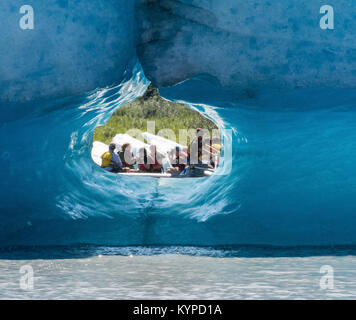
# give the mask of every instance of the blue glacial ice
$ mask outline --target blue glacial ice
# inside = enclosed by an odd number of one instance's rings
[[[355,159],[356,155],[356,89],[354,37],[356,7],[343,0],[337,3],[335,30],[327,31],[319,29],[319,9],[323,1],[286,1],[275,3],[264,0],[248,1],[137,1],[135,7],[132,1],[37,1],[35,7],[35,28],[34,32],[17,30],[19,0],[2,2],[0,17],[4,27],[0,28],[0,132],[1,136],[0,161],[0,244],[59,244],[82,243],[127,245],[173,244],[183,245],[258,244],[287,245],[319,245],[356,244],[356,203],[355,199],[356,181]],[[94,128],[105,123],[117,108],[143,94],[150,80],[159,85],[161,94],[167,99],[183,101],[213,119],[222,128],[231,129],[231,171],[229,175],[217,174],[208,179],[169,181],[141,178],[119,177],[103,171],[90,159]]]
[[[135,52],[133,40],[133,2],[125,0],[79,0],[75,1],[65,0],[49,0],[33,2],[34,18],[34,30],[22,30],[19,26],[19,21],[22,16],[19,11],[24,2],[20,0],[3,0],[0,6],[0,99],[4,101],[30,101],[37,98],[46,98],[81,93],[99,87],[114,83],[120,80],[127,64]]]
[[[149,79],[160,86],[169,85],[203,73],[207,73],[218,78],[221,84],[236,89],[255,90],[268,87],[286,88],[327,86],[332,87],[354,87],[356,74],[356,45],[355,40],[356,20],[356,7],[351,1],[342,0],[337,2],[320,0],[280,1],[255,0],[251,1],[223,0],[176,0],[160,1],[140,0],[137,9],[138,53],[145,72]],[[320,7],[326,4],[333,5],[335,16],[334,30],[323,30],[318,26],[321,18]]]

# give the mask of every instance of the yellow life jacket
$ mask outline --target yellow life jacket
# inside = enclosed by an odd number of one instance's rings
[[[221,152],[222,147],[221,146],[220,144],[212,144],[213,150],[215,151],[216,149],[217,152]]]
[[[109,167],[112,165],[112,160],[113,156],[111,152],[106,152],[101,156],[102,162],[101,166],[102,168]]]

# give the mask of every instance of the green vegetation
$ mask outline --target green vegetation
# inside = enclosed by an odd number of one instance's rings
[[[211,130],[217,128],[216,124],[205,117],[198,112],[194,111],[184,104],[167,101],[160,96],[156,88],[150,85],[144,95],[132,102],[126,104],[115,112],[106,125],[95,128],[94,140],[103,142],[107,144],[111,142],[113,137],[117,134],[122,133],[126,133],[129,129],[136,128],[143,132],[147,131],[147,121],[155,121],[156,134],[160,129],[172,129],[178,138],[179,129],[187,129],[202,128]]]

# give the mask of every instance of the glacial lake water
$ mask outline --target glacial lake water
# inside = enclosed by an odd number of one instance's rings
[[[166,247],[88,247],[74,248],[67,247],[20,249],[7,248],[0,251],[0,299],[356,299],[356,259],[353,248],[330,249],[310,248],[282,249],[250,247],[232,248]],[[325,273],[319,273],[323,266],[331,267],[333,272],[333,288],[322,288],[320,284]],[[20,278],[25,276],[29,266],[33,271],[33,287],[24,288]],[[25,266],[25,274],[19,271]],[[266,256],[258,256],[264,251]]]

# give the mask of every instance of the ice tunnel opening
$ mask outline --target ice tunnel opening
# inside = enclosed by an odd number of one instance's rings
[[[212,176],[219,166],[222,147],[220,129],[214,121],[202,112],[185,103],[171,101],[162,97],[151,83],[144,94],[136,99],[120,106],[112,115],[106,124],[95,128],[93,139],[92,156],[93,161],[104,170],[118,175],[133,176],[137,177],[142,176],[157,178],[199,178]]]

